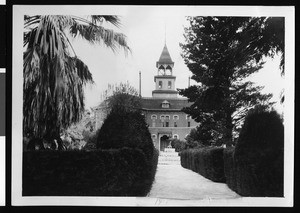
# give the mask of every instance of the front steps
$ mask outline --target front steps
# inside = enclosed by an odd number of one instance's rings
[[[158,160],[158,164],[163,165],[180,165],[180,157],[176,151],[175,153],[175,149],[171,148],[165,148],[165,150],[160,152]]]

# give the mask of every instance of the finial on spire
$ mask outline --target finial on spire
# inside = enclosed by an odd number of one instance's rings
[[[165,23],[165,46],[166,44],[166,21]]]

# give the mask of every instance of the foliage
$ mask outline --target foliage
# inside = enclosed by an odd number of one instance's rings
[[[113,109],[124,111],[139,111],[141,108],[141,99],[138,95],[138,93],[136,89],[127,82],[125,83],[121,83],[118,85],[114,85],[108,84],[108,89],[104,91],[102,95],[102,99],[104,99],[103,103],[105,110],[107,114]]]
[[[118,26],[120,22],[117,16],[91,16],[84,18],[73,16],[45,15],[24,16],[24,33],[23,42],[25,50],[24,54],[23,67],[24,81],[23,86],[24,90],[23,113],[24,135],[30,134],[30,137],[39,138],[59,138],[61,129],[66,128],[80,119],[84,109],[84,97],[83,86],[87,83],[93,83],[93,79],[88,67],[79,58],[76,54],[68,37],[80,37],[88,41],[92,44],[103,44],[115,51],[118,46],[124,48],[125,52],[129,50],[124,35],[105,28],[101,25],[105,21]]]
[[[171,142],[171,147],[172,145],[173,149],[174,147],[176,152],[180,152],[186,148],[186,144],[185,141],[182,141],[178,139],[172,139]]]
[[[224,170],[223,153],[223,148],[217,147],[204,147],[206,148],[194,149],[190,149],[182,151],[180,156],[181,158],[181,163],[182,167],[189,169],[200,174],[206,178],[207,178],[213,181],[220,182],[225,182]]]
[[[84,131],[83,134],[84,140],[86,141],[86,145],[82,148],[85,149],[83,150],[90,151],[98,149],[96,148],[97,144],[97,140],[100,129],[99,128],[96,132],[92,132]]]
[[[116,149],[126,147],[135,148],[139,148],[144,152],[147,157],[147,159],[151,159],[153,155],[154,147],[149,130],[144,117],[140,112],[136,111],[122,111],[117,108],[113,108],[112,110],[105,120],[100,130],[98,135],[97,148],[104,149],[109,149],[113,148]]]
[[[254,110],[250,111],[246,117],[245,122],[242,128],[235,150],[232,150],[224,152],[224,156],[225,172],[228,186],[242,196],[279,197],[283,197],[284,151],[284,128],[279,115],[274,111],[267,111],[257,106]]]
[[[232,131],[237,130],[242,123],[247,112],[257,104],[263,104],[267,107],[273,103],[268,103],[272,95],[270,94],[262,95],[260,92],[262,87],[254,86],[252,82],[243,82],[244,79],[262,68],[264,63],[262,60],[264,55],[272,55],[276,52],[282,52],[282,48],[283,42],[277,45],[281,37],[273,26],[272,28],[273,19],[267,18],[231,17],[189,17],[190,27],[185,28],[185,44],[180,44],[183,51],[182,55],[188,67],[193,74],[191,78],[200,84],[188,87],[179,91],[181,95],[188,97],[189,101],[194,103],[189,107],[183,109],[187,113],[200,124],[204,120],[206,124],[199,128],[199,132],[202,129],[217,132],[229,146],[232,142],[233,137]],[[273,33],[269,35],[271,28]],[[267,38],[273,38],[267,42]]]
[[[158,155],[156,154],[151,163],[148,162],[143,152],[138,149],[123,148],[118,150],[100,150],[88,152],[84,151],[66,151],[62,152],[44,151],[25,151],[23,157],[23,196],[146,196],[150,190],[153,182],[157,164],[157,159]]]
[[[228,147],[223,151],[224,165],[224,172],[227,186],[232,190],[236,192],[237,192],[237,181],[238,183],[236,172],[236,166],[234,158],[234,154],[235,148],[233,147]]]
[[[263,151],[279,151],[283,150],[284,146],[284,127],[282,121],[279,114],[275,110],[267,111],[263,108],[261,106],[257,106],[257,107],[250,111],[246,117],[245,122],[243,126],[236,146],[236,150],[237,154],[241,154],[242,155],[247,153],[251,150],[256,149]]]

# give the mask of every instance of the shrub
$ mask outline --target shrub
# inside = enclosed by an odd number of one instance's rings
[[[83,150],[92,151],[92,150],[96,150],[97,148],[97,138],[100,130],[99,128],[96,132],[92,132],[84,131],[83,134],[84,140],[86,141],[86,145],[83,148]]]
[[[224,161],[224,173],[226,181],[226,183],[230,189],[234,190],[232,191],[237,191],[237,187],[236,173],[236,167],[234,159],[234,150],[236,150],[232,147],[231,147],[224,149],[223,153]]]
[[[138,148],[142,150],[145,154],[148,160],[151,160],[153,156],[154,147],[144,116],[140,112],[136,111],[132,111],[112,110],[105,120],[100,130],[98,135],[97,148],[104,149],[117,149],[125,147]]]
[[[153,182],[157,163],[157,155],[153,158],[150,164],[145,155],[140,149],[123,148],[118,150],[99,150],[87,152],[85,151],[27,151],[23,153],[23,196],[146,196],[150,189]]]
[[[171,139],[171,144],[174,149],[175,147],[175,151],[177,152],[180,152],[185,149],[186,145],[187,144],[183,141],[177,139],[173,139],[172,141]]]
[[[247,115],[236,146],[234,155],[237,185],[237,192],[244,196],[283,196],[283,162],[284,140],[284,128],[281,119],[277,112],[273,111],[268,112],[257,108]]]
[[[181,165],[185,168],[190,169],[213,181],[220,182],[225,182],[224,168],[223,155],[223,148],[219,147],[204,147],[206,148],[194,149],[190,149],[182,151],[180,156],[181,158]]]

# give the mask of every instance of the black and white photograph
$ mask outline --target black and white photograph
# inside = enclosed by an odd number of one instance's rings
[[[13,5],[12,106],[12,206],[40,205],[95,206],[264,206],[283,207],[293,206],[294,158],[294,74],[295,54],[294,7],[284,6],[203,6],[63,5]]]

